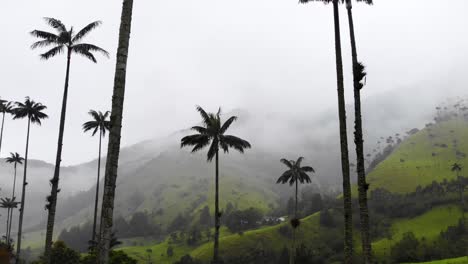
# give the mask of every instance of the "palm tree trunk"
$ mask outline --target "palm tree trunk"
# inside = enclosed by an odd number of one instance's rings
[[[117,58],[111,114],[110,123],[110,130],[108,142],[108,151],[105,174],[105,182],[101,214],[100,234],[98,264],[108,264],[113,220],[113,212],[118,166],[122,121],[126,79],[126,72],[130,38],[133,4],[133,0],[123,0],[123,4],[122,11],[117,54]]]
[[[219,150],[216,151],[215,164],[215,230],[214,245],[213,264],[219,264],[219,233],[220,225],[219,204]]]
[[[101,147],[102,137],[102,133],[100,130],[99,144],[98,163],[97,179],[96,188],[96,195],[95,200],[94,217],[93,223],[92,240],[96,242],[97,242],[96,229],[97,218],[98,208],[99,192],[100,174],[101,154]]]
[[[16,183],[17,173],[17,164],[15,161],[14,168],[14,180],[12,194],[12,200],[15,196]],[[14,209],[11,209],[10,215],[9,216],[9,220],[8,233],[7,240],[10,241],[11,233],[12,220]]]
[[[49,202],[48,207],[48,215],[45,246],[44,259],[46,264],[50,264],[50,253],[52,245],[53,233],[55,219],[57,196],[59,191],[58,187],[59,181],[60,167],[62,152],[66,113],[68,92],[69,80],[70,65],[71,57],[71,49],[68,49],[67,63],[65,83],[64,90],[61,113],[58,139],[56,159],[55,166],[54,175],[51,181],[52,185],[51,193]]]
[[[353,255],[352,220],[351,186],[350,182],[349,167],[348,145],[347,138],[346,117],[346,113],[344,91],[343,68],[341,47],[340,26],[338,3],[338,0],[333,0],[334,23],[335,35],[335,46],[336,60],[337,82],[338,104],[340,135],[341,159],[343,182],[344,219],[345,224],[344,231],[344,263],[348,264],[352,263]]]
[[[17,247],[16,260],[16,264],[20,263],[21,244],[22,232],[22,227],[24,214],[25,204],[26,187],[27,183],[27,174],[28,152],[29,145],[30,125],[31,121],[29,117],[28,120],[27,134],[26,147],[25,154],[24,167],[23,184],[22,191],[22,195],[20,209],[20,213],[18,227],[18,235],[16,247]]]
[[[9,238],[8,240],[9,235],[8,230],[9,230],[9,226],[10,216],[11,208],[7,208],[7,214],[6,229],[5,240],[6,238],[6,244],[9,245]]]
[[[3,137],[4,123],[5,116],[5,112],[3,112],[2,121],[1,129],[0,134],[0,153],[1,155],[1,150]]]
[[[356,147],[357,166],[358,186],[358,195],[360,214],[360,223],[362,246],[363,255],[365,264],[372,263],[372,253],[370,236],[369,231],[369,213],[367,201],[367,188],[365,166],[362,125],[361,108],[360,89],[361,89],[359,77],[358,67],[357,50],[355,38],[354,25],[352,13],[352,5],[351,0],[347,0],[347,9],[349,24],[350,35],[352,54],[353,78],[355,114],[355,128],[354,139]]]

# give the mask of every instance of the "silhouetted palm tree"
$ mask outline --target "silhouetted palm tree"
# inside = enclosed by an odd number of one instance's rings
[[[0,154],[3,140],[3,136],[4,126],[5,116],[6,114],[10,114],[13,108],[13,104],[12,103],[5,100],[1,100],[0,98],[0,113],[2,113],[2,121],[0,135]]]
[[[67,56],[67,62],[65,82],[60,121],[56,160],[55,165],[54,175],[51,181],[52,185],[51,193],[48,206],[48,217],[44,257],[47,264],[50,263],[50,251],[52,244],[53,230],[55,218],[56,202],[57,198],[60,169],[65,122],[67,103],[69,80],[70,64],[72,54],[78,54],[96,63],[97,61],[93,53],[100,53],[108,58],[108,52],[101,48],[92,44],[82,43],[82,39],[88,35],[88,34],[102,23],[100,21],[96,21],[89,24],[78,32],[74,32],[72,27],[68,30],[62,22],[54,18],[44,18],[47,24],[56,30],[56,34],[44,31],[35,30],[30,33],[41,40],[34,43],[31,47],[33,49],[41,47],[47,47],[54,46],[50,50],[40,55],[41,59],[47,60],[61,54],[66,52]]]
[[[456,163],[454,163],[451,167],[451,171],[456,173],[457,177],[461,176],[460,175],[461,169],[462,171],[462,166],[460,164]]]
[[[457,163],[454,163],[451,167],[451,171],[456,173],[457,179],[455,180],[457,185],[458,185],[458,189],[460,197],[461,206],[462,208],[462,212],[464,212],[464,199],[463,195],[465,190],[465,180],[460,174],[462,170],[463,169],[461,165]]]
[[[14,178],[11,199],[15,199],[16,182],[17,174],[17,164],[23,164],[24,158],[22,157],[17,153],[10,153],[10,157],[7,157],[6,160],[7,163],[12,163],[14,166]],[[7,241],[10,241],[11,230],[12,222],[13,210],[9,210],[8,215],[9,223],[7,227]]]
[[[197,110],[200,114],[202,118],[203,126],[195,126],[190,128],[198,133],[181,138],[181,147],[188,146],[193,146],[192,152],[196,152],[208,146],[207,161],[210,162],[215,158],[215,226],[214,247],[213,264],[219,264],[219,238],[220,220],[221,214],[219,210],[219,148],[228,154],[229,148],[233,148],[243,153],[245,149],[251,148],[250,143],[238,137],[230,135],[224,135],[233,122],[237,120],[236,116],[230,117],[226,122],[222,123],[221,118],[221,108],[216,114],[212,113],[208,113],[198,105]]]
[[[301,164],[304,158],[300,156],[297,161],[284,159],[284,158],[279,161],[288,167],[288,170],[283,173],[278,179],[276,183],[279,184],[279,183],[284,184],[289,183],[290,186],[295,185],[295,197],[294,218],[290,222],[293,229],[293,244],[291,258],[291,263],[295,262],[294,261],[295,250],[295,243],[296,235],[295,237],[296,228],[300,225],[300,221],[297,214],[298,200],[298,184],[311,183],[311,179],[307,173],[310,172],[316,172],[312,167],[308,166],[301,167]]]
[[[97,177],[95,202],[94,215],[93,221],[92,240],[97,241],[96,231],[97,217],[98,205],[99,195],[99,191],[101,160],[101,148],[102,138],[105,137],[106,131],[110,130],[110,122],[108,119],[110,112],[108,111],[104,113],[95,111],[90,109],[89,114],[94,119],[83,124],[83,128],[84,132],[92,131],[92,137],[99,131],[99,141],[98,162]]]
[[[117,52],[116,65],[110,122],[110,127],[107,158],[106,165],[102,206],[98,254],[98,264],[108,264],[109,260],[109,255],[112,237],[113,214],[115,193],[120,147],[120,143],[125,92],[127,63],[129,50],[131,26],[133,7],[133,0],[123,0],[121,19]]]
[[[369,230],[369,212],[367,202],[367,196],[368,184],[366,183],[365,162],[364,153],[362,125],[360,92],[364,85],[363,80],[364,82],[366,76],[365,69],[362,63],[358,62],[353,18],[352,11],[352,0],[346,0],[347,9],[350,34],[350,38],[352,54],[353,82],[354,90],[355,123],[355,128],[354,139],[356,147],[358,186],[358,196],[360,211],[360,225],[363,255],[365,264],[372,263],[372,251]],[[373,4],[372,0],[355,0],[359,2],[364,2],[368,4]]]
[[[30,99],[27,96],[24,103],[16,102],[16,106],[13,111],[14,116],[13,119],[20,119],[27,118],[28,122],[27,129],[26,146],[24,164],[24,169],[23,182],[21,202],[20,211],[18,233],[16,261],[17,264],[20,263],[21,242],[22,230],[22,226],[24,214],[25,202],[26,189],[27,181],[27,167],[28,157],[29,143],[30,127],[31,123],[41,125],[41,120],[48,118],[48,116],[43,112],[47,107]]]
[[[338,108],[339,117],[340,137],[341,159],[343,183],[344,222],[344,264],[352,263],[353,259],[353,232],[352,209],[351,185],[350,178],[349,157],[347,135],[346,112],[345,104],[344,87],[343,68],[341,44],[340,27],[339,10],[338,5],[344,2],[344,0],[300,0],[300,3],[317,2],[322,2],[326,4],[332,3],[333,5],[335,40],[336,69],[337,73]]]
[[[18,205],[20,203],[15,201],[16,197],[12,197],[14,198],[1,198],[0,201],[0,208],[8,209],[7,210],[8,212],[12,212]],[[7,217],[6,225],[7,229],[6,235],[5,236],[7,244],[11,244],[11,240],[8,232],[10,225],[11,218]]]

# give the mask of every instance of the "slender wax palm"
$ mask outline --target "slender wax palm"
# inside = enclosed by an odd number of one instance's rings
[[[463,197],[465,189],[464,180],[461,176],[460,174],[462,170],[462,166],[460,164],[456,163],[454,163],[451,167],[451,171],[456,173],[457,178],[456,181],[459,184],[458,189],[460,197],[461,205],[463,213],[464,211],[464,199]]]
[[[105,174],[103,199],[102,203],[100,231],[98,251],[98,264],[108,264],[112,238],[113,213],[116,183],[117,177],[118,163],[120,151],[120,143],[124,102],[126,83],[126,74],[129,49],[131,26],[133,7],[133,0],[123,0],[121,19],[117,52],[116,64],[112,102],[108,148]]]
[[[339,10],[338,5],[344,2],[344,0],[300,0],[300,3],[317,2],[322,2],[326,4],[331,2],[333,5],[334,23],[335,43],[336,66],[337,78],[337,88],[339,123],[340,137],[341,159],[343,186],[344,219],[344,263],[347,264],[352,263],[353,259],[353,233],[352,210],[352,202],[350,177],[349,158],[347,134],[346,115],[344,88],[343,66],[342,57],[341,44],[340,27]]]
[[[367,199],[368,184],[366,183],[366,179],[363,137],[362,127],[361,106],[361,90],[364,85],[363,81],[365,80],[366,74],[364,70],[364,66],[358,61],[353,18],[352,11],[352,0],[346,0],[346,5],[347,9],[350,34],[350,38],[352,54],[353,84],[354,92],[355,122],[354,142],[355,142],[356,149],[358,185],[358,195],[360,215],[360,223],[362,250],[365,264],[373,263],[372,258],[372,250],[369,229],[369,213]],[[374,2],[371,0],[355,0],[359,2],[364,2],[370,5]]]
[[[18,232],[16,262],[17,264],[21,263],[20,260],[21,246],[22,230],[22,226],[24,214],[25,204],[25,200],[27,181],[27,171],[28,153],[29,147],[30,125],[35,124],[41,125],[41,120],[49,117],[43,112],[47,107],[30,99],[27,96],[24,103],[16,102],[16,107],[13,111],[14,116],[13,119],[18,119],[27,118],[27,129],[26,146],[24,162],[23,179],[23,184],[21,198],[20,213],[18,227]]]
[[[44,255],[46,264],[50,263],[50,251],[52,244],[53,231],[58,190],[59,179],[63,140],[67,103],[69,79],[71,56],[74,54],[80,55],[90,60],[95,63],[97,62],[94,53],[100,53],[108,58],[108,52],[101,48],[92,44],[82,43],[82,39],[87,36],[90,32],[101,24],[100,20],[93,22],[77,32],[73,32],[73,26],[68,30],[61,21],[53,18],[45,18],[46,23],[53,28],[57,32],[53,33],[39,30],[35,30],[30,33],[40,39],[31,46],[32,49],[43,47],[52,47],[50,50],[40,55],[41,59],[47,60],[63,53],[67,54],[67,61],[65,81],[60,121],[56,160],[55,165],[54,175],[51,181],[52,187],[47,207],[48,211],[48,216],[45,249]]]
[[[99,194],[100,175],[101,161],[101,148],[102,138],[105,137],[106,131],[108,131],[110,127],[110,123],[108,119],[110,112],[108,111],[104,113],[95,111],[90,109],[89,113],[93,119],[83,124],[83,128],[84,132],[92,131],[92,137],[99,131],[99,141],[98,160],[97,179],[96,188],[96,192],[93,223],[92,236],[91,240],[94,241],[93,245],[96,245],[97,239],[96,227],[97,221],[97,217]]]
[[[1,150],[3,139],[4,123],[6,114],[11,114],[11,112],[13,108],[13,104],[10,102],[3,100],[0,99],[0,113],[2,113],[2,120],[0,132],[0,152],[1,154]]]
[[[295,185],[295,200],[294,215],[294,219],[291,220],[291,224],[294,230],[293,233],[293,244],[291,257],[290,262],[293,263],[294,261],[294,254],[296,250],[295,247],[295,235],[296,229],[299,225],[300,221],[297,214],[298,200],[298,184],[311,183],[311,179],[307,173],[311,172],[315,172],[312,167],[308,166],[301,167],[301,164],[304,158],[300,156],[297,161],[284,159],[279,160],[288,167],[288,170],[286,171],[278,178],[277,183],[285,184],[289,182],[290,186]]]
[[[4,208],[7,209],[8,212],[12,212],[17,207],[19,203],[15,201],[15,197],[11,198],[7,198],[1,198],[0,201],[0,208]],[[5,237],[6,238],[6,242],[9,246],[11,242],[11,240],[8,234],[8,230],[10,219],[11,218],[7,218],[6,224],[7,228],[7,233]]]
[[[220,113],[221,109],[215,114],[206,112],[201,107],[197,107],[197,110],[200,114],[202,118],[203,126],[196,126],[191,128],[198,133],[181,138],[181,147],[188,146],[193,146],[192,152],[196,152],[208,146],[209,146],[207,157],[208,162],[211,162],[215,157],[215,228],[214,247],[213,264],[219,264],[219,240],[220,218],[221,215],[219,209],[219,151],[220,147],[226,154],[229,150],[229,148],[233,148],[243,153],[245,149],[251,148],[250,143],[238,137],[230,135],[224,135],[233,122],[237,120],[236,116],[231,117],[222,124]]]
[[[17,153],[10,153],[10,157],[6,157],[6,162],[9,163],[13,164],[14,168],[14,177],[12,193],[11,200],[15,199],[16,182],[17,176],[17,165],[19,164],[23,164],[24,158],[22,157]],[[10,241],[11,231],[12,222],[13,210],[10,210],[8,214],[7,236],[7,238],[8,243]]]

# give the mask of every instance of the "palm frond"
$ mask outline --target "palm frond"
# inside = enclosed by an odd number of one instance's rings
[[[199,126],[195,126],[190,129],[193,130],[201,134],[207,134],[208,132],[208,130],[204,127]]]
[[[81,43],[82,44],[77,44],[72,46],[72,50],[77,53],[84,52],[92,53],[95,52],[99,53],[106,57],[109,57],[109,53],[105,50],[93,44]]]
[[[312,167],[308,166],[303,166],[305,167],[301,167],[301,170],[305,172],[315,172],[315,171]]]
[[[293,168],[293,164],[288,160],[284,158],[283,158],[279,161],[284,164],[289,168],[291,168],[289,169]]]
[[[249,142],[238,137],[231,135],[219,135],[219,137],[220,141],[232,148],[236,149],[237,150],[242,153],[243,153],[245,149],[251,148],[251,146]]]
[[[279,184],[279,183],[284,184],[288,182],[292,175],[292,170],[288,170],[284,172],[278,179],[276,183]]]
[[[89,24],[78,32],[74,37],[73,36],[72,42],[75,42],[74,43],[81,40],[83,38],[89,33],[96,28],[102,24],[102,22],[100,21],[96,21]]]
[[[31,45],[31,49],[35,49],[39,47],[47,47],[53,44],[56,44],[57,42],[53,40],[41,40],[36,42]]]
[[[95,63],[97,63],[97,61],[93,54],[88,51],[79,49],[73,49],[74,52],[90,60]]]
[[[231,117],[221,126],[220,130],[220,134],[224,134],[231,125],[233,122],[237,120],[237,116],[233,116]]]
[[[30,32],[31,35],[37,38],[41,38],[41,39],[54,42],[58,42],[59,36],[55,34],[49,32],[38,30],[34,30]]]
[[[201,106],[197,106],[196,108],[197,110],[200,114],[202,118],[204,124],[207,126],[211,125],[211,119],[209,115],[207,113]]]
[[[54,57],[59,54],[63,53],[64,51],[65,46],[64,45],[60,45],[58,46],[57,46],[48,51],[47,52],[40,55],[41,59],[46,60],[50,59],[50,58]]]
[[[207,137],[206,135],[198,134],[194,134],[192,135],[186,136],[181,139],[181,148],[187,146],[194,146],[200,143],[201,142],[205,141],[205,137]]]
[[[44,21],[45,20],[47,24],[56,29],[57,29],[59,33],[67,31],[65,25],[59,20],[54,18],[44,17]]]
[[[299,157],[296,162],[295,164],[299,169],[301,166],[301,164],[304,159],[304,157]]]
[[[93,137],[97,131],[97,130],[99,127],[99,123],[97,121],[93,120],[91,121],[85,122],[82,127],[83,131],[86,132],[87,132],[94,129],[94,132],[92,133]]]
[[[208,145],[209,145],[211,140],[210,139],[209,137],[205,135],[201,135],[197,141],[196,145],[194,145],[194,147],[191,152],[193,153],[198,151],[204,148]]]

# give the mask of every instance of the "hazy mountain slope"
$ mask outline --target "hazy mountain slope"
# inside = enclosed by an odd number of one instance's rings
[[[455,178],[456,174],[451,171],[451,165],[456,162],[462,165],[462,167],[467,167],[468,163],[467,159],[463,157],[468,151],[468,122],[452,120],[433,125],[420,131],[403,142],[392,154],[367,176],[371,189],[380,188],[384,188],[390,191],[401,193],[411,192],[415,190],[417,186],[423,186],[431,184],[434,181],[441,182],[445,179],[449,180]]]
[[[457,161],[463,166],[467,161],[459,155],[468,150],[468,123],[461,121],[452,120],[430,126],[409,137],[404,141],[382,162],[369,174],[368,178],[372,189],[383,187],[393,192],[403,193],[415,191],[416,187],[430,184],[434,181],[452,180],[455,176],[450,169],[450,165]],[[413,231],[418,238],[433,239],[449,226],[456,224],[461,216],[461,211],[456,204],[434,208],[421,215],[411,218],[405,218],[394,220],[391,224],[392,239],[382,239],[374,242],[373,248],[378,257],[387,254],[390,247],[399,240],[404,232]],[[287,238],[282,237],[278,232],[281,225],[259,229],[246,232],[242,235],[235,234],[223,237],[221,241],[221,248],[223,256],[230,256],[239,252],[249,252],[249,249],[262,247],[277,252],[287,243]],[[304,218],[300,233],[305,237],[305,243],[317,243],[313,237],[323,230],[318,223],[318,214]],[[212,243],[206,243],[190,252],[192,256],[205,260],[209,260],[212,253]],[[161,263],[167,263],[163,256],[160,260],[157,256],[166,252],[161,251],[164,247],[156,245],[153,252],[154,258],[159,259]],[[125,251],[131,254],[142,253],[143,247],[126,247]],[[453,139],[457,140],[454,147]],[[440,146],[447,143],[447,147]]]

